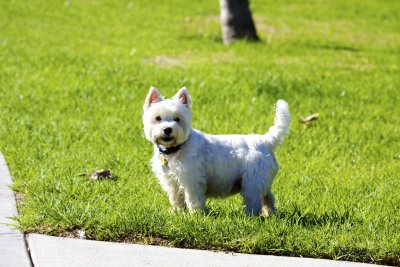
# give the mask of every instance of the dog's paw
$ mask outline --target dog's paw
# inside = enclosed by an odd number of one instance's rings
[[[265,217],[270,217],[277,214],[277,212],[276,208],[265,208],[265,206],[262,210],[262,215]]]
[[[189,213],[192,215],[198,214],[205,215],[206,213],[205,208],[192,208],[190,209],[189,207]]]
[[[180,207],[174,206],[176,207],[171,207],[169,210],[170,213],[173,214],[183,212],[185,211],[185,207]]]

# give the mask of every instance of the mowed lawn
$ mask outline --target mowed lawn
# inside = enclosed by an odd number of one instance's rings
[[[238,252],[323,258],[400,265],[400,1],[379,0],[353,1],[272,1],[252,0],[251,5],[261,43],[240,42],[230,46],[221,44],[218,0],[196,1],[111,1],[82,1],[0,0],[0,149],[6,158],[15,181],[13,188],[17,193],[20,215],[16,220],[23,231],[62,236],[75,236],[81,228],[90,239],[131,242]],[[293,118],[290,135],[276,153],[281,168],[273,186],[279,213],[272,218],[246,217],[240,196],[207,201],[207,214],[170,213],[167,197],[148,166],[153,146],[145,140],[142,128],[142,105],[151,84],[170,98],[181,86],[187,86],[193,98],[193,126],[208,133],[265,133],[273,122],[275,102],[281,97],[289,102]],[[99,169],[112,169],[115,179],[96,181],[78,174],[91,172]],[[300,124],[299,119],[318,112],[320,119],[307,125]]]

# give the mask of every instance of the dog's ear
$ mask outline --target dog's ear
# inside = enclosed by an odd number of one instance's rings
[[[190,96],[188,91],[186,87],[182,87],[174,97],[174,99],[178,100],[185,105],[190,109],[192,105],[191,97]]]
[[[145,111],[150,108],[150,106],[154,103],[155,103],[159,102],[163,100],[163,98],[159,92],[155,87],[150,87],[149,92],[146,98],[143,108]]]

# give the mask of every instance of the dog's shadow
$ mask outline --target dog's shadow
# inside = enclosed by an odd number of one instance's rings
[[[280,211],[275,215],[278,219],[282,219],[288,221],[292,224],[301,226],[307,228],[317,227],[329,225],[346,225],[346,224],[351,226],[360,221],[360,219],[352,216],[350,210],[346,209],[344,211],[332,210],[323,212],[319,214],[314,213],[310,211],[301,210],[298,206],[294,205],[292,210],[286,210]]]
[[[225,216],[234,217],[238,217],[245,216],[251,219],[266,221],[274,218],[279,221],[284,220],[288,222],[293,225],[298,225],[306,228],[319,227],[329,225],[346,225],[352,226],[357,223],[362,223],[360,218],[357,218],[351,215],[350,209],[345,209],[344,211],[340,211],[336,210],[326,211],[319,214],[314,213],[308,210],[302,210],[298,205],[294,205],[289,209],[279,210],[271,216],[267,217],[261,215],[257,216],[248,216],[244,215],[244,211],[240,210],[233,210],[226,212],[220,209],[216,208],[206,208],[205,215],[212,218],[220,218]]]

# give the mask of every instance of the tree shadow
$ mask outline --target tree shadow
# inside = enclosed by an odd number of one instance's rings
[[[351,46],[342,44],[330,43],[325,44],[313,43],[307,43],[303,46],[310,48],[318,50],[331,50],[339,52],[343,51],[344,52],[361,52],[361,50],[362,49]]]

